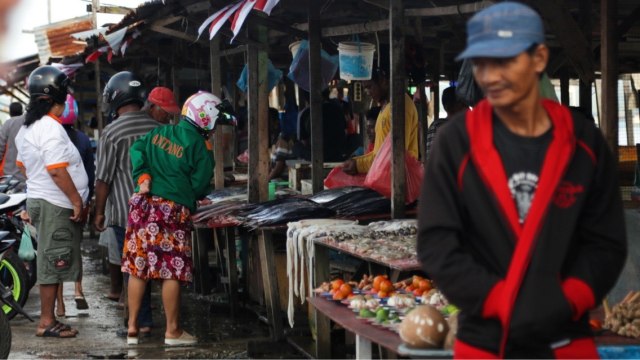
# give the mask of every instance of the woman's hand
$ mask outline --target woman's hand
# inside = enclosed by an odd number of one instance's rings
[[[145,194],[149,193],[150,189],[150,179],[147,179],[140,183],[139,188],[138,194],[144,195]]]
[[[357,168],[355,160],[351,159],[347,160],[343,163],[343,172],[350,175],[357,175]]]

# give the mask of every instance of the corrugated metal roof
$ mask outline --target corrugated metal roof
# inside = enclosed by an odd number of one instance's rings
[[[40,27],[34,29],[35,38],[41,63],[46,63],[50,57],[61,57],[74,55],[80,52],[84,51],[86,44],[82,41],[77,40],[71,37],[72,34],[93,29],[94,26],[91,15],[88,15],[50,24]]]

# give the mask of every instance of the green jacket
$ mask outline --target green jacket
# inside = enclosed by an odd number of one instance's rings
[[[174,201],[189,208],[193,212],[196,208],[196,201],[210,193],[210,184],[213,174],[214,163],[211,144],[202,137],[192,125],[183,120],[176,125],[169,125],[158,127],[139,139],[131,146],[130,153],[133,179],[139,184],[146,179],[151,179],[150,194]],[[136,186],[135,192],[139,192],[139,186]]]

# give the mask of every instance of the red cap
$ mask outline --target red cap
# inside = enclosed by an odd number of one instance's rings
[[[149,93],[148,100],[152,103],[160,107],[165,111],[171,114],[176,114],[180,113],[180,109],[176,103],[174,94],[171,89],[164,87],[156,87]]]

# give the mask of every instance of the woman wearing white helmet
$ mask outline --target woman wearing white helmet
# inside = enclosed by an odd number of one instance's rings
[[[137,183],[136,193],[130,199],[130,208],[121,270],[130,274],[128,289],[129,318],[127,343],[138,344],[138,331],[137,316],[147,282],[154,279],[162,280],[162,297],[166,319],[165,345],[184,345],[196,343],[196,339],[181,328],[179,322],[180,296],[180,282],[192,282],[191,231],[190,215],[196,208],[196,201],[209,193],[214,164],[211,144],[208,140],[209,134],[213,129],[220,113],[216,107],[221,101],[215,96],[206,92],[198,92],[187,99],[182,110],[182,120],[176,125],[168,125],[157,128],[135,142],[129,150],[133,167],[133,178]]]

